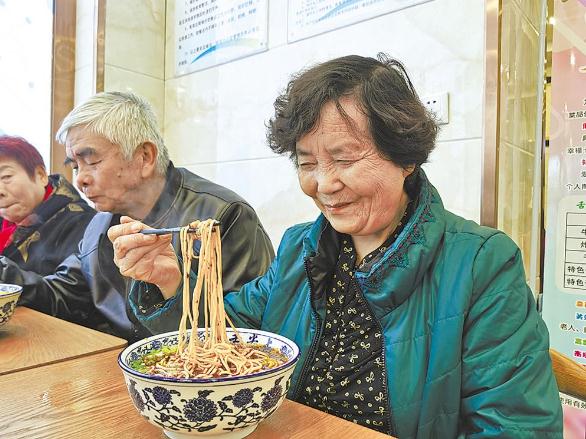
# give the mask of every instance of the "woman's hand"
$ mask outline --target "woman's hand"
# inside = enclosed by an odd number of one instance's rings
[[[120,225],[112,226],[108,231],[108,236],[113,244],[114,252],[114,261],[122,275],[157,285],[165,299],[174,296],[181,282],[181,272],[175,252],[171,244],[172,235],[142,235],[139,231],[150,227],[127,216],[122,216]]]

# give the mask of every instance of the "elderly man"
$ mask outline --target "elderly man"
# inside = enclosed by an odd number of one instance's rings
[[[150,335],[136,319],[127,317],[135,312],[151,313],[147,294],[140,310],[127,314],[127,279],[121,275],[113,260],[114,251],[107,234],[109,227],[120,223],[121,216],[129,216],[155,228],[181,226],[197,219],[215,218],[220,221],[223,252],[224,284],[230,289],[237,289],[246,282],[264,273],[274,256],[272,245],[256,214],[249,204],[233,192],[181,168],[175,168],[170,161],[152,109],[146,101],[131,93],[109,92],[98,94],[74,109],[64,120],[57,134],[58,140],[65,144],[68,162],[73,166],[78,186],[93,203],[99,212],[87,227],[77,253],[66,258],[54,273],[43,277],[23,270],[6,258],[0,258],[0,281],[22,285],[24,289],[19,303],[48,314],[123,337],[130,341]]]

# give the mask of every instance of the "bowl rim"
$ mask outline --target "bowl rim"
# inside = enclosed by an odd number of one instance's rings
[[[136,377],[157,381],[177,383],[218,383],[229,382],[261,377],[266,375],[270,375],[289,368],[295,364],[300,356],[300,350],[296,343],[283,335],[261,330],[246,328],[235,328],[240,333],[253,333],[267,336],[278,339],[283,342],[289,344],[293,349],[294,356],[283,364],[274,368],[249,374],[230,377],[210,378],[178,378],[166,377],[148,374],[137,371],[124,363],[122,357],[127,355],[134,349],[140,345],[145,344],[163,337],[177,335],[179,331],[177,330],[151,336],[133,343],[121,351],[118,356],[118,366],[125,372]],[[232,328],[228,328],[227,332],[233,332]],[[198,330],[204,330],[204,328],[198,328]]]
[[[0,283],[0,298],[5,298],[17,295],[19,295],[22,293],[23,287],[19,285],[7,283]],[[2,291],[2,286],[13,287],[17,290],[14,291]]]

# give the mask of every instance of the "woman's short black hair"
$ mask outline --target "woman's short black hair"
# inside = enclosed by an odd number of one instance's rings
[[[323,106],[329,102],[334,102],[343,117],[351,124],[351,121],[340,104],[340,99],[344,97],[354,98],[366,116],[370,133],[374,142],[383,156],[389,159],[399,166],[406,167],[413,165],[417,168],[426,161],[435,144],[438,128],[434,119],[421,102],[401,62],[380,52],[376,58],[353,55],[337,58],[314,66],[293,76],[283,94],[276,99],[274,104],[275,112],[274,116],[267,124],[267,137],[269,145],[274,152],[281,154],[288,154],[296,164],[296,142],[303,136],[312,130],[318,121]]]

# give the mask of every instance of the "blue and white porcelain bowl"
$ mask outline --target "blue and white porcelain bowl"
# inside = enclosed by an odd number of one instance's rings
[[[236,377],[201,379],[180,379],[161,377],[141,373],[131,368],[130,364],[152,350],[160,348],[164,345],[177,345],[178,331],[153,336],[132,344],[121,352],[118,362],[123,372],[130,396],[138,412],[150,422],[163,428],[166,435],[172,439],[200,437],[223,439],[233,439],[242,438],[253,432],[259,422],[271,415],[282,404],[290,385],[290,379],[299,356],[299,349],[296,344],[285,337],[264,331],[248,329],[237,329],[244,341],[277,349],[289,359],[284,364],[273,369]],[[232,341],[237,340],[232,330],[228,329],[227,334]]]
[[[22,287],[17,285],[7,284],[0,284],[0,327],[7,323],[14,311],[17,303],[22,291]]]

